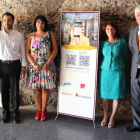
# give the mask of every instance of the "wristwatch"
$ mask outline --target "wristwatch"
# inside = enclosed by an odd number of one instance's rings
[[[46,63],[50,65],[51,63],[47,61]]]

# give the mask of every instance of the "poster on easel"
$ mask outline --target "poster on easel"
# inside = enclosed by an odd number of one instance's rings
[[[57,114],[61,114],[71,116],[77,117],[85,119],[94,120],[95,118],[96,93],[97,81],[98,56],[99,35],[100,19],[100,12],[98,11],[86,12],[68,12],[62,11],[61,28],[61,55],[60,74],[60,78],[58,92],[58,97]]]

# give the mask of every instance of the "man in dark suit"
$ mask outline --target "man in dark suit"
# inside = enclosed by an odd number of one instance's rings
[[[129,34],[129,47],[132,54],[132,58],[131,71],[131,97],[132,105],[133,121],[133,125],[125,129],[127,132],[140,131],[140,5],[138,5],[135,9],[135,17],[138,24],[136,27],[130,29]]]

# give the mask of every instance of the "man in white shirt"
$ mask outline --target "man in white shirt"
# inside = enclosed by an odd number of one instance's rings
[[[13,122],[15,123],[19,123],[19,114],[20,116],[19,107],[19,80],[25,77],[25,68],[27,64],[25,53],[25,45],[23,36],[17,31],[13,29],[14,19],[14,15],[8,12],[5,12],[2,17],[2,21],[4,29],[0,31],[0,86],[2,98],[2,103],[4,111],[3,112],[2,122],[4,123],[8,122],[10,114],[9,105],[9,89],[11,89],[11,95],[13,111]]]

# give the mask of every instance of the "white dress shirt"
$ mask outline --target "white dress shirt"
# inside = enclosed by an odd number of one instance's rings
[[[138,35],[138,39],[139,41],[140,31],[140,27],[139,25]],[[140,64],[138,62],[138,67],[140,70]],[[138,50],[139,48],[139,43],[138,45]]]
[[[138,34],[138,39],[140,35],[140,25],[139,27]]]
[[[8,35],[5,31],[4,29],[0,31],[0,60],[16,60],[21,59],[21,65],[23,66],[27,66],[27,62],[25,52],[25,44],[24,39],[21,33],[15,30],[11,30],[13,31]]]

